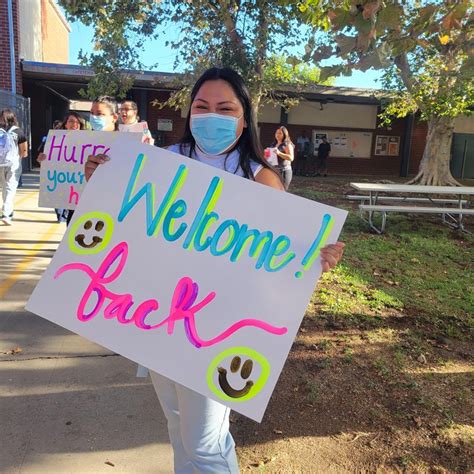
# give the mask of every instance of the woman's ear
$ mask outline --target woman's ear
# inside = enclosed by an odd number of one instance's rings
[[[116,123],[118,120],[118,116],[119,118],[118,114],[114,114],[112,115],[113,117],[113,123]]]

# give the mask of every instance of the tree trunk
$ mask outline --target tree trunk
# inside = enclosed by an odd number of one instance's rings
[[[438,117],[430,120],[428,124],[428,130],[425,147],[418,174],[406,184],[432,185],[437,186],[458,186],[462,185],[454,179],[450,171],[451,145],[454,127],[454,118],[450,117]]]

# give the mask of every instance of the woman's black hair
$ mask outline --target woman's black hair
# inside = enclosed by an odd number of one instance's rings
[[[127,99],[123,101],[122,101],[120,105],[121,106],[126,103],[130,103],[131,104],[131,108],[136,111],[138,110],[138,106],[136,102],[132,100]]]
[[[97,103],[106,105],[109,109],[112,115],[118,115],[118,103],[113,97],[105,95],[102,95],[93,100],[93,103]],[[114,125],[116,131],[117,129],[118,131],[118,121],[116,121]]]
[[[263,157],[263,150],[257,135],[257,122],[254,110],[252,106],[250,94],[241,77],[237,72],[230,68],[219,68],[215,67],[209,69],[202,74],[195,84],[191,92],[191,105],[202,85],[207,81],[224,80],[231,86],[242,106],[244,111],[244,119],[247,125],[244,129],[239,139],[233,148],[228,154],[237,148],[239,151],[239,164],[245,177],[249,179],[255,179],[250,165],[251,161],[261,165],[265,168],[270,169],[280,176]],[[190,126],[191,108],[186,119],[185,131],[180,143],[180,152],[183,154],[185,147],[189,147],[188,154],[191,158],[195,151],[196,146],[196,142],[191,132]]]
[[[62,122],[61,121],[61,125],[60,129],[65,129],[67,121],[68,121],[70,116],[72,116],[78,120],[79,124],[79,129],[84,131],[85,127],[85,121],[82,117],[81,115],[74,111],[69,111],[65,116]]]
[[[279,126],[276,131],[281,130],[282,132],[284,137],[282,143],[286,145],[287,146],[293,143],[290,137],[288,129],[284,126]],[[277,141],[275,140],[272,144],[272,146],[276,146]]]
[[[117,102],[113,97],[105,95],[102,95],[93,100],[93,103],[100,103],[105,105],[108,107],[112,114],[118,114],[118,106]]]
[[[18,128],[18,122],[16,116],[12,110],[7,108],[3,109],[0,113],[0,127],[7,130],[11,128],[13,126],[17,126]]]

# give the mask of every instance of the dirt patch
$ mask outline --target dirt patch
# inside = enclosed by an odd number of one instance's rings
[[[231,414],[231,429],[235,437],[242,471],[278,473],[387,472],[474,472],[473,390],[474,380],[472,368],[473,348],[464,322],[462,326],[463,337],[456,338],[436,327],[435,320],[407,307],[402,309],[388,306],[348,318],[322,312],[319,297],[313,297],[262,423],[258,424],[238,414]],[[325,203],[352,208],[357,207],[343,198],[342,193],[350,191],[347,178],[321,178],[317,181],[301,178],[296,181],[299,193],[312,195],[315,200],[320,192]],[[455,233],[455,237],[464,245],[463,236]],[[434,225],[444,225],[433,219]]]
[[[372,337],[372,332],[351,330],[329,331],[312,319],[306,319],[295,342],[263,421],[260,425],[238,415],[233,415],[232,431],[236,437],[242,470],[258,470],[264,467],[264,472],[322,472],[401,471],[408,469],[412,472],[470,472],[474,452],[469,445],[474,439],[470,426],[474,409],[472,402],[472,372],[467,362],[473,358],[468,345],[460,346],[454,341],[439,346],[435,341],[426,342],[432,348],[416,358],[410,355],[410,346],[401,336],[405,331],[398,326],[391,332]],[[444,372],[430,362],[445,360],[448,355],[450,363]]]

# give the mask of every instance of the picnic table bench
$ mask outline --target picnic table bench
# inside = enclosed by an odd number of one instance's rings
[[[358,206],[362,217],[367,213],[369,226],[376,232],[380,234],[384,232],[386,226],[387,214],[391,212],[421,214],[440,214],[445,222],[464,231],[463,220],[463,215],[474,215],[474,209],[468,209],[469,201],[463,197],[474,195],[474,187],[432,186],[397,184],[367,183],[350,183],[351,188],[368,194],[349,197],[363,202]],[[374,221],[375,213],[381,213],[381,224],[377,225]],[[455,198],[446,198],[434,197],[440,195],[455,196]],[[400,205],[406,203],[410,205]]]

